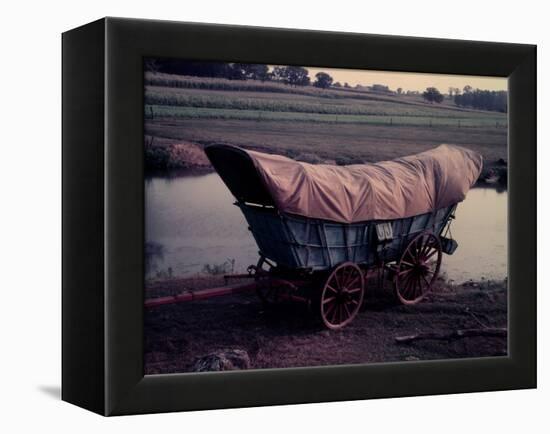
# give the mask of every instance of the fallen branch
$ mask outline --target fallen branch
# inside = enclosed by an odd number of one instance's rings
[[[398,343],[409,343],[413,341],[430,339],[443,340],[459,339],[459,338],[480,336],[501,337],[507,337],[507,328],[484,328],[482,329],[470,329],[456,330],[449,332],[431,332],[419,333],[412,335],[395,337],[395,341]]]

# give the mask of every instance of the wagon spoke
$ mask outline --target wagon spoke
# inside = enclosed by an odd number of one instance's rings
[[[422,294],[422,289],[420,281],[420,275],[416,275],[415,283],[414,288],[415,289],[413,293],[413,300],[417,298],[418,296]]]
[[[414,264],[403,260],[402,262],[401,260],[401,264],[406,266],[410,268],[413,268],[414,266]]]
[[[348,308],[346,303],[344,303],[343,306],[347,315],[346,318],[346,319],[350,317],[351,315],[351,314]]]
[[[341,288],[343,289],[347,286],[347,282],[349,278],[349,271],[344,269],[342,273],[341,280]]]
[[[336,306],[336,303],[332,303],[325,312],[325,313],[327,316],[331,314],[334,310]]]
[[[431,242],[429,239],[424,245],[422,248],[421,252],[422,256],[425,256],[429,250],[431,248],[432,248]]]
[[[418,279],[418,284],[419,292],[418,296],[423,295],[425,291],[423,281],[423,275],[421,274],[419,274]]]
[[[405,288],[402,295],[403,295],[404,298],[410,299],[411,294],[414,293],[414,277],[411,277],[406,284]]]
[[[411,269],[411,273],[407,273],[401,280],[400,278],[400,283],[402,284],[403,288],[407,288],[406,287],[411,278],[411,275],[414,274]],[[399,275],[398,276],[399,278]]]
[[[336,324],[340,322],[339,317],[340,319],[340,305],[338,304],[336,304],[336,307],[334,311],[332,322],[334,324]]]
[[[414,275],[414,273],[412,273],[405,278],[403,284],[404,288],[403,291],[403,295],[407,294],[410,292],[413,285]]]
[[[358,287],[351,289],[347,291],[350,294],[354,294],[361,291],[362,289],[361,287]]]
[[[407,274],[412,272],[413,270],[413,268],[408,268],[404,270],[403,270],[398,273],[400,277],[401,276],[407,275]]]
[[[412,298],[414,298],[415,288],[415,282],[414,278],[411,278],[407,284],[407,285],[403,293],[403,297],[409,299],[410,299],[412,295]]]
[[[337,287],[339,292],[341,291],[342,287],[341,276],[337,275],[339,274],[337,272],[334,277],[334,279],[336,283],[336,287]]]
[[[423,235],[416,240],[414,248],[415,255],[415,259],[417,259],[418,261],[420,253],[423,247]]]
[[[403,293],[403,296],[408,296],[407,300],[412,301],[417,299],[423,292],[422,288],[421,281],[420,282],[421,277],[419,273],[415,273],[411,278],[409,284],[410,284],[409,289],[408,291]]]
[[[413,300],[422,295],[422,288],[420,279],[420,275],[417,275],[415,281],[415,290],[413,294]]]
[[[344,286],[345,286],[346,272],[345,268],[344,270],[342,270],[341,274],[339,274],[337,273],[335,277],[338,279],[339,287],[341,291]]]
[[[437,252],[438,254],[438,250],[434,248],[434,250],[428,254],[426,256],[425,260],[427,260],[434,256]]]
[[[414,280],[417,273],[416,269],[415,271],[414,269],[412,272],[408,274],[405,278],[406,282],[409,284]]]
[[[422,276],[423,280],[426,282],[428,289],[431,285],[431,282],[429,281],[428,280],[425,275]]]
[[[415,298],[420,297],[423,293],[424,295],[424,288],[422,285],[422,276],[420,275],[416,276],[417,290],[414,294]]]
[[[328,289],[334,292],[334,293],[338,293],[339,291],[331,286],[332,285],[327,284],[326,287]]]
[[[329,297],[322,301],[323,304],[331,303],[336,300],[336,297]]]
[[[347,282],[346,286],[350,286],[354,285],[357,280],[359,280],[360,276],[356,276],[349,282]]]

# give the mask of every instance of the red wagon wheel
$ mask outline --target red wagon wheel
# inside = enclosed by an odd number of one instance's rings
[[[396,294],[400,302],[408,305],[417,303],[423,299],[425,295],[429,292],[433,283],[436,279],[438,275],[442,258],[442,249],[439,237],[430,232],[424,232],[413,239],[408,245],[401,257],[396,268],[395,286]]]
[[[320,311],[323,322],[328,328],[334,330],[343,328],[353,320],[357,314],[361,306],[364,295],[364,280],[362,271],[357,264],[351,262],[347,262],[339,265],[333,270],[326,280],[322,291],[320,303]]]

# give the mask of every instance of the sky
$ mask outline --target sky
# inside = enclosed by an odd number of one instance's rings
[[[395,90],[400,87],[405,91],[409,90],[414,91],[423,91],[428,87],[435,87],[443,93],[447,93],[450,86],[451,87],[462,89],[467,85],[484,90],[507,90],[507,78],[503,77],[470,76],[456,75],[433,74],[363,70],[340,69],[330,68],[308,68],[309,74],[313,81],[316,73],[322,71],[327,73],[332,76],[335,82],[339,82],[343,85],[347,81],[352,87],[357,84],[368,86],[375,84],[380,84],[389,86],[391,90]]]

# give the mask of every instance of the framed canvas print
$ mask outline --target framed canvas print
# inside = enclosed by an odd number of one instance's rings
[[[536,47],[525,45],[106,18],[63,33],[63,399],[104,415],[111,415],[529,388],[536,387],[536,210],[535,177],[536,129]]]

